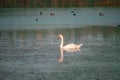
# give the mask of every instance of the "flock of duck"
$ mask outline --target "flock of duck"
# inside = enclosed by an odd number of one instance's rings
[[[73,9],[71,12],[73,16],[76,16],[77,14]],[[100,16],[104,16],[104,13],[100,11],[98,14]],[[54,12],[50,12],[49,15],[51,16],[55,16],[55,13]],[[43,14],[42,10],[39,14],[39,15],[43,15]],[[36,18],[35,21],[38,21],[40,19]]]

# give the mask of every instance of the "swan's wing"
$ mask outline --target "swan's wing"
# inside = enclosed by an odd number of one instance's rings
[[[65,48],[70,48],[74,46],[76,44],[72,43],[70,44],[68,44],[63,47]]]
[[[77,45],[73,43],[70,44],[66,45],[65,44],[64,48],[70,48],[74,49],[79,48],[80,45]]]
[[[76,48],[80,48],[83,44],[82,43],[79,45],[72,43],[71,44],[65,45],[64,48],[74,48],[72,49]]]

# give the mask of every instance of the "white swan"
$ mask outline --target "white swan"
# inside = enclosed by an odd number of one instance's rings
[[[73,43],[63,46],[64,42],[62,33],[61,35],[60,33],[58,36],[60,40],[61,38],[61,42],[60,47],[62,49],[80,49],[80,48],[83,44],[82,43],[79,45]]]

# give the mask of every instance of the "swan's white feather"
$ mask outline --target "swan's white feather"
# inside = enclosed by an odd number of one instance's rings
[[[63,47],[64,40],[63,42],[63,37],[60,33],[59,37],[61,40],[60,48],[68,48],[75,49],[79,49],[83,44],[82,43],[79,45],[72,43],[68,44],[64,46]]]

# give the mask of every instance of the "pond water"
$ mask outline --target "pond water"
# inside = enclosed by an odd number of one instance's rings
[[[70,18],[74,20],[77,15],[77,13],[76,16],[70,14],[66,16],[72,9],[61,9],[63,10],[59,12],[59,18],[55,15],[50,16],[48,13],[51,9],[44,9],[46,10],[41,9],[41,11],[46,13],[38,14],[40,9],[29,9],[25,10],[21,9],[17,10],[18,9],[0,9],[2,10],[0,14],[0,80],[119,80],[120,78],[120,53],[120,27],[116,26],[111,26],[114,24],[117,25],[120,18],[119,14],[118,8],[114,10],[118,12],[118,13],[110,12],[112,13],[108,15],[113,15],[113,20],[117,20],[112,23],[108,23],[112,25],[110,26],[102,26],[94,24],[92,25],[97,25],[95,26],[89,25],[91,26],[86,26],[89,24],[81,25],[76,23],[72,23],[71,19],[69,23],[69,21],[64,23],[64,19],[63,21],[57,24],[56,18],[57,19],[59,19],[62,15]],[[62,34],[64,38],[64,44],[75,43],[75,44],[79,44],[83,43],[83,45],[80,49],[80,50],[72,52],[71,50],[62,50],[59,48],[60,42],[58,38],[58,34]],[[42,21],[43,22],[39,21],[42,16],[42,19],[46,19]],[[100,17],[104,17],[104,19],[109,19],[104,16],[98,16]],[[56,20],[50,21],[51,17]],[[78,9],[73,9],[77,12]],[[56,21],[56,24],[53,24],[54,21]],[[87,10],[79,9],[81,10],[85,11]],[[29,12],[29,15],[25,14]],[[66,20],[68,19],[64,18],[66,22]],[[91,9],[89,10],[87,11],[91,11]],[[95,9],[95,11],[97,10],[99,9]],[[45,21],[47,22],[45,25]],[[106,21],[104,24],[106,25]],[[91,16],[86,16],[89,17]],[[92,24],[91,22],[89,23]]]
[[[0,79],[3,80],[8,80],[6,79],[13,80],[81,80],[112,80],[119,80],[120,78],[120,57],[120,53],[119,55],[120,49],[120,28],[118,27],[107,27],[103,26],[105,27],[92,27],[72,28],[56,28],[29,30],[31,29],[21,30],[1,30],[0,33]],[[60,40],[58,40],[58,34],[63,34],[65,44],[72,43],[72,42],[78,44],[83,43],[83,46],[82,46],[80,51],[74,52],[62,51],[62,53],[60,49],[59,50]],[[61,57],[61,53],[64,55],[63,60],[59,62],[59,58]]]
[[[53,26],[53,25],[56,26],[56,24],[59,28],[62,25],[70,25],[68,26],[74,25],[79,26],[77,25],[86,26],[97,26],[95,25],[104,26],[116,26],[120,25],[120,8],[42,8],[44,9],[36,8],[32,8],[34,9],[29,8],[23,9],[25,8],[6,8],[8,9],[1,8],[0,11],[0,29],[4,29],[13,28],[13,29],[17,28],[31,28],[36,27],[34,28],[44,27],[48,27],[49,24],[49,28]]]

